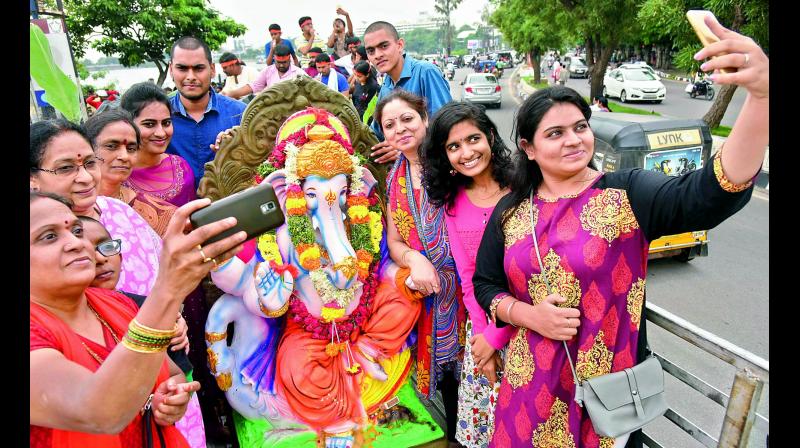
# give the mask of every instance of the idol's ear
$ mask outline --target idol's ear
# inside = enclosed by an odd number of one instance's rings
[[[262,181],[271,184],[276,195],[284,212],[286,212],[285,207],[287,192],[286,173],[284,169],[280,169],[273,172]]]

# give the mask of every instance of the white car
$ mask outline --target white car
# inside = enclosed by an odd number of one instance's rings
[[[474,73],[467,76],[466,80],[460,84],[464,86],[462,93],[462,100],[478,103],[487,104],[493,104],[498,110],[501,106],[502,95],[501,88],[497,79],[494,75],[487,73]]]
[[[662,82],[658,80],[646,70],[622,69],[617,68],[608,73],[604,76],[603,87],[603,95],[617,97],[624,103],[630,101],[653,101],[660,104],[665,98],[666,94],[666,88]]]
[[[643,61],[638,62],[621,64],[618,68],[623,69],[639,69],[639,70],[643,69],[647,71],[657,79],[655,80],[660,80],[660,77],[657,72],[653,68]]]

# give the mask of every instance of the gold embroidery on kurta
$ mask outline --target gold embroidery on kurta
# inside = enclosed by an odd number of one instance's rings
[[[515,389],[527,384],[531,381],[535,369],[533,357],[530,350],[526,335],[527,331],[525,328],[520,328],[517,332],[516,336],[511,340],[506,356],[505,373],[507,379],[512,388]]]
[[[544,274],[554,291],[566,299],[566,302],[560,305],[562,307],[578,307],[582,294],[579,280],[576,278],[574,273],[566,271],[560,264],[561,259],[552,249],[543,257],[544,270]],[[528,281],[528,291],[533,301],[534,305],[542,302],[548,294],[546,286],[540,274],[533,274]]]
[[[531,228],[532,228],[530,215],[531,211],[531,204],[530,199],[525,199],[515,211],[512,216],[508,219],[503,227],[503,231],[505,240],[505,248],[509,248],[515,243],[521,240],[531,234]],[[533,206],[533,214],[534,226],[538,219],[539,212],[537,207]]]
[[[603,341],[604,334],[601,329],[596,336],[592,348],[587,352],[579,350],[575,368],[580,381],[609,373],[611,371],[613,359],[613,353],[608,349]]]
[[[591,235],[598,236],[606,240],[609,244],[623,233],[627,233],[639,228],[638,223],[631,207],[625,191],[617,189],[605,189],[602,193],[591,198],[583,207],[580,218],[583,229],[589,231]]]
[[[721,188],[725,191],[731,193],[737,193],[745,190],[751,187],[753,183],[752,179],[742,184],[734,184],[725,176],[721,161],[722,147],[716,154],[713,160],[713,170],[716,178]]]
[[[551,413],[547,421],[538,425],[532,436],[532,446],[538,448],[573,448],[576,446],[573,436],[569,430],[568,423],[568,405],[556,397],[551,409]]]
[[[600,437],[600,439],[599,448],[614,448],[615,442],[615,438],[609,437]]]
[[[631,317],[631,321],[638,329],[641,319],[641,314],[644,300],[645,286],[645,280],[643,279],[639,278],[632,286],[627,296],[627,310]]]

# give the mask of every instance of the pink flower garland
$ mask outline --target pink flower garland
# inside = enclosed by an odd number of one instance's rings
[[[299,148],[309,141],[306,133],[306,129],[302,128],[288,136],[274,147],[268,159],[273,166],[280,169],[285,167],[286,157],[285,146],[290,142]],[[351,144],[340,135],[328,122],[321,124],[335,133],[330,139],[340,144],[350,155],[355,154]]]

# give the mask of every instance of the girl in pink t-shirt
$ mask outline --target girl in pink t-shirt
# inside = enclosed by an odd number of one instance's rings
[[[466,327],[466,347],[458,392],[458,421],[456,429],[456,440],[466,447],[486,447],[492,438],[494,408],[502,366],[501,351],[511,337],[511,326],[498,330],[475,299],[472,283],[476,257],[483,233],[496,204],[508,191],[512,165],[509,151],[500,138],[496,127],[486,114],[483,107],[468,103],[451,102],[442,107],[433,119],[429,129],[429,138],[421,148],[422,180],[430,202],[436,207],[445,207],[445,219],[448,237],[463,292],[463,300],[468,312]]]

